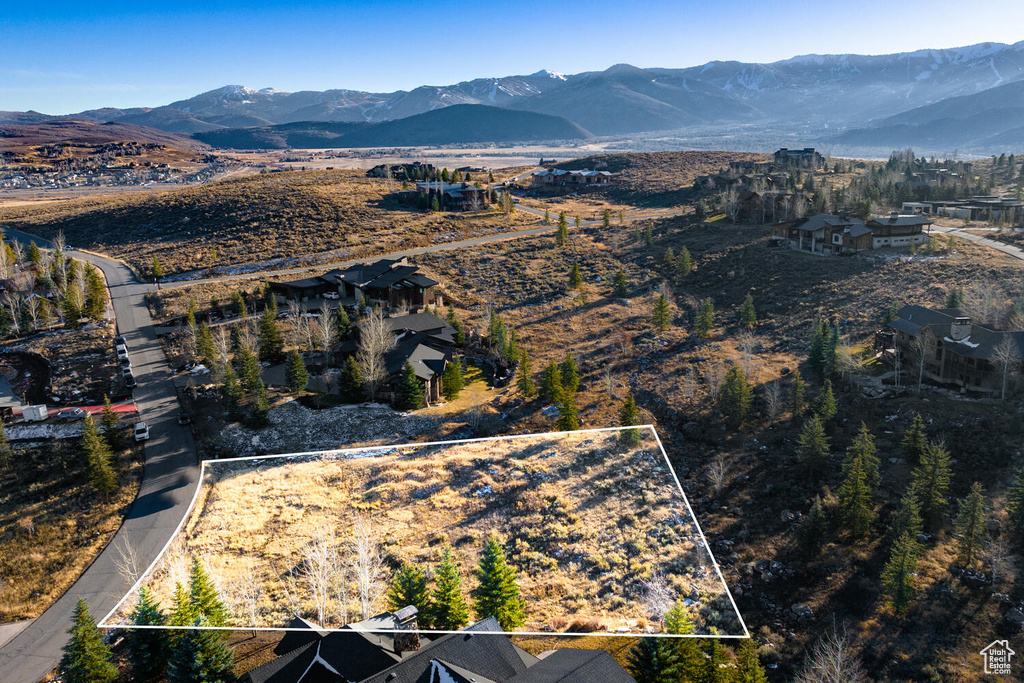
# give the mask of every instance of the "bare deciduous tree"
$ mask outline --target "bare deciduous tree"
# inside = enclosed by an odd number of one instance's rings
[[[373,400],[380,389],[387,380],[388,376],[385,364],[385,355],[395,346],[395,337],[390,329],[382,312],[375,308],[360,325],[360,340],[356,358],[370,399]]]
[[[737,346],[741,352],[744,372],[747,379],[753,381],[752,369],[754,353],[758,343],[756,338],[752,332],[745,330],[738,335],[737,342]]]
[[[325,626],[329,612],[330,601],[334,593],[335,584],[334,575],[340,562],[334,531],[327,525],[320,525],[313,530],[311,539],[302,550],[303,561],[298,570],[300,583],[305,587],[312,600],[318,625]]]
[[[711,360],[701,365],[701,372],[705,382],[708,386],[709,396],[713,403],[718,400],[718,396],[725,377],[725,372],[723,364],[717,360]]]
[[[1009,379],[1015,373],[1020,361],[1020,354],[1016,344],[1011,337],[1007,336],[994,348],[993,353],[992,360],[998,370],[1000,381],[1000,398],[1005,400]]]
[[[1000,303],[1004,297],[1000,290],[991,283],[982,282],[973,284],[965,290],[963,307],[976,323],[999,326]]]
[[[229,362],[230,340],[230,334],[226,327],[222,326],[217,328],[214,338],[215,345],[218,358],[217,357],[218,367],[214,369],[219,373],[225,372]]]
[[[373,524],[368,516],[361,515],[356,518],[353,528],[353,541],[356,553],[356,575],[359,589],[360,607],[363,620],[372,617],[377,604],[386,591],[386,584],[384,580],[384,561],[380,550],[379,539]]]
[[[910,345],[916,371],[917,375],[917,390],[920,392],[922,388],[923,378],[927,359],[932,347],[931,340],[931,336],[927,328],[922,328],[917,336],[913,338]]]
[[[781,384],[778,379],[765,384],[765,397],[767,417],[770,423],[774,423],[778,417],[782,410],[783,404]]]
[[[802,670],[796,679],[797,683],[860,683],[867,680],[861,661],[854,651],[852,640],[845,628],[833,624],[832,628],[824,633],[812,647]]]
[[[662,624],[667,613],[671,610],[675,603],[675,594],[662,573],[656,573],[648,581],[643,582],[644,593],[643,602],[649,617],[658,624]]]
[[[717,454],[708,467],[707,475],[716,495],[720,494],[724,484],[728,469],[724,458],[721,454]]]
[[[250,626],[254,627],[253,637],[257,636],[255,628],[258,624],[263,611],[262,600],[265,590],[264,581],[255,561],[250,558],[245,562],[232,592],[235,598],[235,608],[243,617]]]

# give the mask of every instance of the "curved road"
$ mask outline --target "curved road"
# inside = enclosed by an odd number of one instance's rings
[[[74,257],[94,263],[106,276],[119,331],[126,339],[138,386],[134,392],[140,414],[150,427],[151,439],[145,445],[145,465],[140,490],[124,523],[112,541],[61,598],[0,650],[0,680],[4,683],[36,683],[58,664],[78,597],[86,599],[97,621],[107,614],[132,585],[119,574],[116,566],[120,548],[127,542],[136,549],[141,570],[147,568],[172,536],[188,508],[198,481],[198,462],[195,444],[189,428],[177,425],[178,401],[168,365],[155,335],[155,330],[143,297],[153,286],[138,283],[129,269],[117,261],[76,251]],[[12,230],[3,230],[8,238],[26,242],[33,240],[40,246],[51,246],[44,240]]]

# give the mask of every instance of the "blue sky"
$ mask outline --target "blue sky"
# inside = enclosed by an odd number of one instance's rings
[[[265,1],[91,2],[23,2],[0,0],[0,110],[35,110],[56,115],[100,107],[158,106],[227,84],[294,91],[339,88],[385,92],[427,84],[442,85],[479,77],[531,73],[543,69],[567,73],[603,69],[621,61],[639,66],[686,67],[717,59],[766,62],[814,52],[875,54],[958,46],[988,41],[1014,43],[1024,38],[1024,2],[1013,0],[901,0],[793,0],[782,3],[769,0],[588,0],[579,2],[403,0],[286,3]]]

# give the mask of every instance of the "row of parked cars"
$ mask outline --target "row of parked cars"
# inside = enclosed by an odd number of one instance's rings
[[[114,337],[115,350],[121,367],[122,375],[126,388],[133,389],[136,385],[131,362],[128,352],[125,338],[121,336]]]

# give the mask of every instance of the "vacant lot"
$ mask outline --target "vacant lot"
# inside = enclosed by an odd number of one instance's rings
[[[158,258],[166,275],[227,265],[246,264],[334,250],[340,259],[367,256],[505,230],[538,220],[521,212],[509,220],[496,214],[432,214],[406,207],[384,196],[389,189],[384,180],[366,178],[357,170],[271,173],[159,193],[0,208],[0,226],[7,225],[49,238],[62,229],[71,245],[93,249],[124,259],[140,272],[148,273],[154,257]]]
[[[348,566],[358,525],[368,522],[384,559],[383,579],[404,561],[435,566],[443,546],[453,545],[467,591],[477,583],[472,573],[487,535],[498,532],[519,572],[518,582],[527,604],[527,622],[522,630],[647,632],[658,629],[645,606],[646,584],[661,575],[678,600],[687,599],[699,633],[715,627],[728,634],[743,632],[651,432],[643,429],[640,448],[621,447],[618,432],[582,432],[564,436],[541,436],[433,446],[387,447],[345,454],[220,463],[208,467],[205,487],[181,537],[149,580],[165,600],[179,576],[183,557],[198,556],[208,564],[230,596],[247,573],[255,570],[265,591],[258,619],[261,625],[281,625],[294,613],[313,614],[310,596],[304,592],[304,548],[325,530],[337,539],[342,565]],[[326,621],[335,627],[357,616],[359,603],[344,589]],[[375,601],[370,613],[377,613],[385,604]],[[247,626],[249,620],[238,615],[236,623]]]

